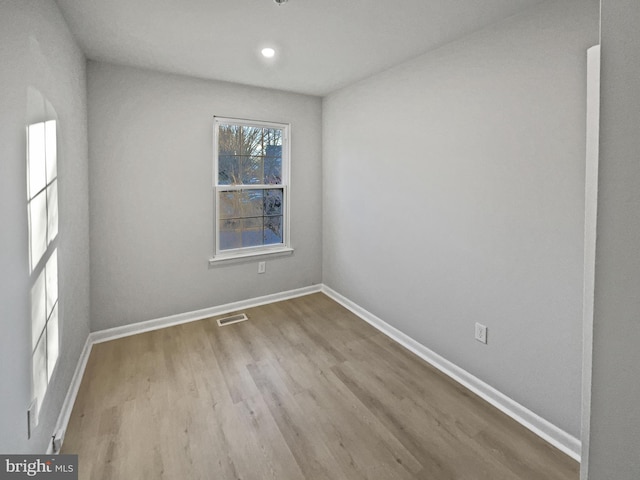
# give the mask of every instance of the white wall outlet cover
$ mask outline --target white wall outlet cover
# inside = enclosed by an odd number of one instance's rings
[[[480,342],[486,344],[487,342],[487,328],[486,326],[476,322],[475,327],[475,339]]]

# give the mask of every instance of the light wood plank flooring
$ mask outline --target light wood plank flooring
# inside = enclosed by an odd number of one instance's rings
[[[66,433],[63,453],[79,453],[79,471],[81,479],[236,479],[277,480],[396,479],[543,480],[578,479],[578,464],[455,382],[386,337],[321,293],[246,310],[249,321],[222,327],[209,319],[94,345]]]

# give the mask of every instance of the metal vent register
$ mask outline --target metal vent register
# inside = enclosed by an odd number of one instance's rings
[[[243,313],[241,314],[237,314],[222,318],[221,318],[217,320],[218,326],[224,326],[244,321],[248,320],[248,317]]]

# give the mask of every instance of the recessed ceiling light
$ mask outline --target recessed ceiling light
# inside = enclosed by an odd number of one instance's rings
[[[268,48],[263,48],[261,51],[262,55],[267,58],[271,58],[274,57],[275,53],[275,50],[272,48],[266,47]]]

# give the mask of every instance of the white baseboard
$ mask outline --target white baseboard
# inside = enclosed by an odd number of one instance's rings
[[[322,284],[311,286],[231,303],[199,310],[155,319],[103,330],[91,333],[92,343],[99,343],[119,338],[164,328],[176,325],[204,319],[244,309],[303,296],[322,291]]]
[[[515,420],[552,445],[580,463],[581,441],[510,398],[458,366],[447,360],[410,337],[327,286],[323,285],[322,292],[349,310],[380,331],[479,396],[495,407]]]
[[[63,442],[64,436],[72,411],[80,386],[93,344],[91,340],[91,333],[86,340],[75,370],[60,411],[54,432],[54,435]],[[59,452],[54,452],[51,441],[46,454],[53,454]]]
[[[57,437],[64,439],[64,435],[93,344],[203,319],[236,311],[316,293],[322,292],[385,334],[485,400],[557,448],[579,462],[581,445],[580,440],[565,432],[469,373],[442,357],[327,286],[320,284],[289,291],[278,293],[181,314],[174,315],[90,333],[85,343],[59,416],[55,431]]]

